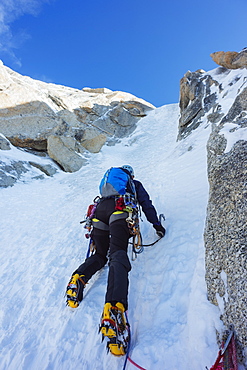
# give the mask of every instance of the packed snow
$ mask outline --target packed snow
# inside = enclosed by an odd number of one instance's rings
[[[104,303],[108,266],[97,273],[86,287],[84,299],[79,307],[73,310],[66,307],[64,293],[72,272],[84,261],[88,246],[88,241],[80,221],[84,219],[87,207],[98,193],[98,186],[102,176],[110,166],[133,165],[136,179],[140,180],[149,193],[158,213],[166,216],[165,226],[167,231],[165,237],[152,247],[148,247],[131,263],[128,316],[131,327],[132,340],[130,350],[130,358],[146,370],[205,370],[213,365],[218,351],[215,330],[223,331],[219,308],[209,303],[206,292],[203,236],[208,196],[208,188],[206,162],[206,144],[211,128],[204,123],[181,142],[176,142],[179,110],[177,103],[152,110],[145,118],[140,120],[134,133],[114,146],[104,146],[100,153],[88,155],[88,164],[79,171],[72,174],[59,172],[55,177],[15,184],[12,188],[1,189],[0,219],[1,235],[1,255],[0,356],[0,370],[58,370],[79,369],[86,370],[123,369],[125,359],[112,356],[106,352],[106,340],[102,344],[98,329]],[[141,231],[144,243],[148,244],[156,239],[155,231],[142,213]],[[137,368],[128,361],[126,369],[131,370]],[[131,247],[128,253],[131,259]]]

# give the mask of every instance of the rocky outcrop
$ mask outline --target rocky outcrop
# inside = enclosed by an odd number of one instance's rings
[[[221,51],[210,54],[214,62],[223,67],[228,69],[232,69],[247,68],[247,50],[245,47],[241,52],[237,52],[231,51],[225,52]]]
[[[59,167],[44,153],[31,151],[32,150],[21,150],[15,147],[11,144],[7,138],[0,134],[0,188],[5,188],[14,185],[17,181],[24,182],[35,179],[43,179],[48,176],[52,176],[59,171]]]
[[[86,161],[83,157],[85,152],[97,153],[106,142],[118,139],[130,134],[134,130],[139,119],[145,116],[149,110],[155,108],[151,104],[128,93],[114,91],[104,88],[91,89],[87,88],[80,90],[34,80],[28,77],[22,76],[0,63],[0,132],[15,146],[43,151],[48,151],[49,155],[66,171],[72,172],[78,170]]]
[[[4,136],[0,134],[0,150],[11,150],[11,148],[9,140],[7,140]]]
[[[206,264],[206,279],[208,290],[208,296],[211,302],[220,306],[222,313],[222,319],[226,327],[234,325],[238,338],[239,360],[244,363],[247,358],[247,325],[246,320],[247,310],[246,306],[247,300],[247,236],[246,232],[247,196],[246,180],[247,176],[247,137],[245,133],[247,122],[246,112],[247,106],[247,87],[241,89],[240,83],[239,93],[235,98],[230,108],[217,125],[214,124],[208,143],[208,174],[210,189],[206,224],[205,230]],[[226,148],[232,140],[235,143],[230,150]]]
[[[246,82],[245,71],[236,71],[237,73],[223,67],[219,67],[211,74],[207,73],[203,70],[199,70],[195,72],[188,71],[180,81],[180,100],[179,98],[180,113],[178,135],[178,141],[186,137],[203,122],[204,122],[206,118],[209,123],[219,123],[223,118],[223,124],[229,118],[231,120],[235,114],[239,116],[239,120],[245,118],[246,92],[243,91]],[[230,91],[236,84],[240,80],[242,80],[242,85],[239,85],[239,94],[229,97]],[[223,102],[228,98],[229,112],[224,113],[219,99]],[[229,81],[227,85],[224,85],[224,81]],[[233,101],[235,97],[237,101]]]
[[[12,186],[20,179],[22,175],[28,172],[28,163],[23,163],[23,161],[12,161],[8,164],[4,163],[5,162],[0,161],[0,187],[7,187]]]
[[[84,87],[82,90],[86,92],[95,93],[111,93],[112,91],[112,90],[105,88],[96,88]]]
[[[59,163],[64,171],[69,172],[74,172],[79,170],[86,161],[80,154],[83,154],[84,150],[78,142],[74,138],[70,137],[50,135],[48,138],[48,152],[49,156]]]
[[[247,370],[247,323],[246,319],[247,313],[247,237],[246,230],[247,224],[246,220],[247,212],[247,189],[246,185],[247,171],[247,72],[241,63],[241,69],[232,70],[230,66],[235,65],[239,55],[224,54],[224,62],[220,61],[221,66],[209,73],[203,71],[187,72],[181,81],[180,102],[179,140],[188,135],[198,126],[205,127],[211,126],[212,130],[207,145],[208,177],[210,189],[204,235],[206,254],[205,253],[206,278],[208,297],[211,302],[219,307],[221,318],[227,329],[231,324],[235,328],[238,344],[238,354],[239,360]],[[244,57],[242,52],[242,62]]]
[[[31,161],[19,160],[11,159],[6,163],[0,159],[0,188],[4,188],[12,186],[18,181],[25,182],[30,180],[43,179],[47,176],[53,176],[58,170],[54,164],[39,163]],[[35,161],[35,158],[32,159]]]
[[[227,140],[221,132],[221,127],[214,126],[212,133],[208,142],[208,175],[210,187],[207,216],[204,235],[206,252],[206,280],[209,300],[220,307],[221,311],[221,318],[227,328],[231,325],[234,325],[238,340],[239,362],[246,362],[247,356],[247,325],[246,321],[247,313],[247,239],[246,228],[247,224],[246,220],[247,210],[247,189],[246,185],[247,171],[247,140],[238,140],[229,152],[225,152],[227,144]]]
[[[10,142],[15,146],[31,148],[45,151],[47,147],[47,139],[51,132],[57,125],[62,123],[61,119],[57,119],[55,112],[45,103],[40,101],[32,101],[24,104],[2,109],[0,109],[0,132],[9,139]]]
[[[202,121],[205,115],[216,103],[217,96],[216,92],[211,89],[212,86],[219,86],[219,83],[215,80],[208,74],[206,74],[204,70],[199,70],[195,72],[188,71],[180,81],[180,100],[179,98],[180,114],[178,136],[179,140],[186,137],[190,132],[198,127]]]

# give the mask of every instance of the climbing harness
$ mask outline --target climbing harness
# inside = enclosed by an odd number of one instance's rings
[[[85,220],[81,221],[80,220],[80,224],[86,223],[85,224],[84,228],[88,230],[89,234],[90,233],[92,225],[92,220],[95,214],[96,209],[101,199],[98,195],[97,197],[94,198],[93,203],[88,206],[88,208]],[[85,236],[88,238],[88,237],[87,233]]]
[[[155,245],[162,237],[159,236],[155,241],[149,244],[143,244],[142,242],[142,238],[139,225],[139,218],[138,221],[134,227],[133,228],[133,234],[132,241],[131,241],[128,243],[132,245],[132,261],[134,261],[136,259],[138,254],[142,253],[145,247],[149,247]],[[165,218],[164,214],[160,214],[159,217],[159,221],[161,224],[163,218],[164,221],[165,219]]]
[[[88,208],[85,220],[81,221],[80,220],[80,224],[86,223],[85,224],[84,228],[88,231],[87,232],[85,235],[86,238],[89,239],[89,243],[88,248],[86,255],[86,258],[95,253],[96,249],[96,247],[91,236],[91,231],[93,224],[93,220],[97,206],[98,205],[100,201],[100,197],[98,195],[95,199],[94,197],[93,204],[88,205]]]
[[[136,259],[138,254],[142,253],[145,247],[149,247],[154,245],[162,238],[160,237],[153,242],[149,244],[143,244],[142,236],[140,230],[140,224],[139,222],[141,213],[140,208],[136,203],[135,197],[128,193],[124,194],[126,195],[120,196],[114,196],[115,200],[115,210],[110,217],[109,224],[110,224],[114,221],[122,218],[126,220],[129,230],[130,235],[131,235],[129,243],[132,247],[132,262]],[[86,256],[86,258],[95,253],[96,247],[91,236],[92,227],[107,231],[109,230],[109,226],[100,220],[95,217],[95,212],[98,205],[103,198],[97,197],[93,200],[93,204],[88,205],[88,208],[85,220],[81,221],[81,224],[85,223],[84,228],[88,230],[85,236],[89,240],[89,244]],[[159,222],[161,223],[165,218],[164,214],[159,214]],[[126,212],[128,213],[128,217],[126,217]]]
[[[132,240],[128,243],[131,245],[132,245],[132,261],[134,261],[137,257],[137,255],[143,252],[144,248],[142,242],[142,236],[140,231],[139,220],[137,217],[135,225],[133,225],[131,232],[132,236]]]

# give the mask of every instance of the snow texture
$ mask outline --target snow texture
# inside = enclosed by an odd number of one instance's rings
[[[182,142],[176,142],[179,110],[177,103],[153,110],[144,118],[140,120],[134,133],[113,147],[105,146],[99,154],[90,154],[88,165],[73,174],[59,172],[54,177],[17,184],[11,188],[1,189],[0,215],[1,243],[0,256],[1,260],[0,351],[0,370],[58,370],[79,369],[86,370],[123,369],[124,358],[117,358],[107,353],[98,331],[99,323],[104,303],[108,265],[95,275],[85,289],[85,297],[78,309],[72,310],[66,307],[64,293],[72,272],[84,261],[89,241],[84,237],[85,231],[79,222],[84,218],[87,207],[98,193],[98,186],[102,176],[109,167],[129,164],[134,167],[136,179],[141,181],[149,193],[158,213],[164,213],[166,217],[165,226],[167,230],[166,236],[153,247],[148,247],[133,262],[130,274],[129,305],[128,316],[131,327],[132,338],[130,356],[136,363],[148,370],[205,370],[205,366],[212,367],[218,351],[214,329],[221,330],[220,310],[208,302],[206,293],[203,234],[208,196],[208,188],[206,164],[206,144],[210,131],[210,126],[202,125]],[[142,214],[141,230],[145,244],[156,240],[155,230]],[[135,369],[132,363],[128,362],[126,369]]]

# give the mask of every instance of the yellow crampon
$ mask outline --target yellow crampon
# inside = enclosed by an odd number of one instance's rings
[[[116,356],[122,356],[126,354],[126,352],[123,345],[122,344],[112,343],[108,342],[107,347],[112,354]]]
[[[67,287],[66,293],[67,297],[67,305],[72,308],[76,308],[78,307],[80,302],[78,298],[79,288],[78,284],[78,280],[84,285],[85,285],[84,280],[83,282],[82,277],[85,275],[73,274],[71,278]]]
[[[109,340],[107,344],[107,350],[111,352],[114,356],[121,356],[126,354],[128,343],[128,332],[125,318],[124,313],[125,309],[122,303],[118,302],[114,307],[111,303],[105,303],[103,311],[101,321],[101,325],[99,330],[102,335],[102,342],[105,337]]]
[[[106,303],[104,306],[103,312],[102,315],[100,331],[101,332],[103,336],[105,336],[109,338],[115,337],[116,335],[115,321],[111,318],[111,311],[110,311],[112,306],[111,303]]]

